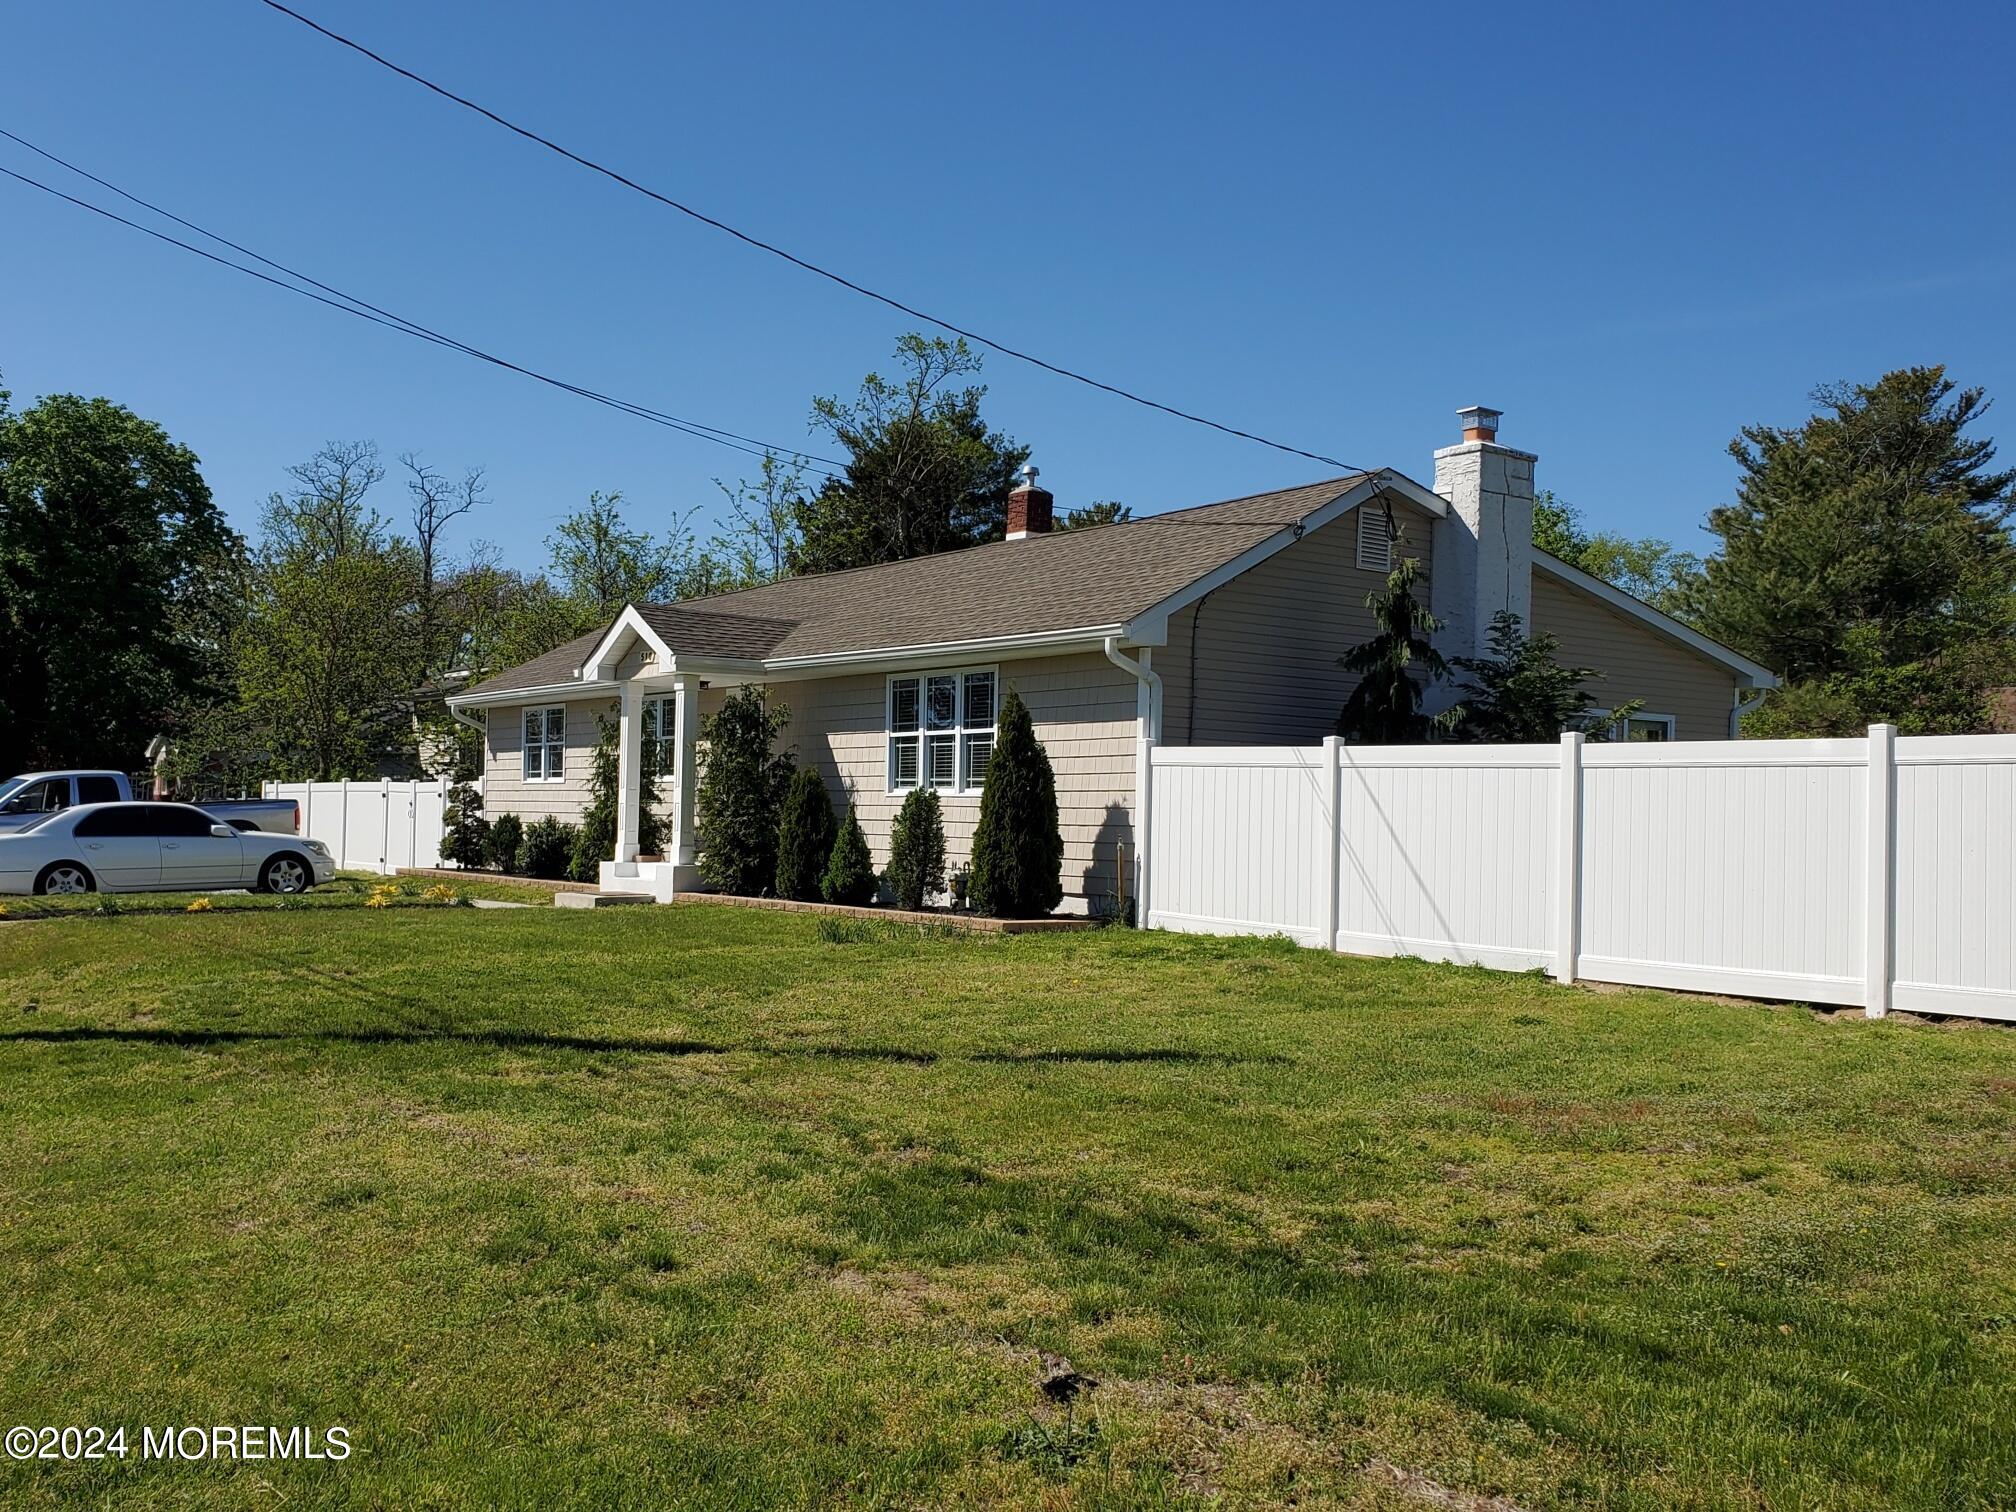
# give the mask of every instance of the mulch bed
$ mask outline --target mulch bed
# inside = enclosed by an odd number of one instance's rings
[[[778,911],[830,915],[911,925],[948,927],[972,932],[1010,934],[1030,934],[1080,931],[1098,927],[1100,921],[1086,916],[1064,916],[1027,919],[1010,919],[944,911],[913,911],[894,908],[840,905],[700,892],[681,892],[674,895],[675,902],[721,904]]]

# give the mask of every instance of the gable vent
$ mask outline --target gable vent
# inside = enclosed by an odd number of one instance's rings
[[[1385,574],[1392,572],[1394,544],[1387,514],[1383,507],[1374,502],[1368,502],[1356,508],[1357,534],[1356,558],[1358,568]]]

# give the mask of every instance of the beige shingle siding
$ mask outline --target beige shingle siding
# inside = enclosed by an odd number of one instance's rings
[[[1214,591],[1206,602],[1171,616],[1168,645],[1153,652],[1153,666],[1164,682],[1163,742],[1174,745],[1308,744],[1333,733],[1337,714],[1355,682],[1337,663],[1342,653],[1376,633],[1366,597],[1383,586],[1384,574],[1356,566],[1358,513],[1372,504],[1349,512]],[[1415,592],[1424,604],[1429,598],[1431,516],[1396,501],[1393,516],[1402,533],[1397,552],[1423,561]],[[1193,649],[1196,691],[1192,723]]]
[[[567,709],[565,762],[562,782],[526,782],[523,777],[523,712],[526,707],[549,707],[547,702],[489,707],[486,743],[485,806],[487,815],[514,813],[529,823],[549,815],[570,823],[578,822],[589,801],[588,780],[590,754],[598,738],[596,714],[615,717],[617,705],[612,700],[578,699],[569,701],[553,700]]]
[[[1137,729],[1136,683],[1100,655],[1090,654],[984,663],[998,666],[1003,697],[1009,688],[1021,694],[1055,769],[1065,853],[1065,893],[1103,905],[1113,892],[1115,845],[1126,844],[1130,867],[1133,853],[1132,821]],[[887,791],[884,673],[775,684],[771,696],[789,706],[792,718],[784,738],[801,763],[819,767],[840,812],[849,798],[856,803],[878,872],[887,863],[891,825],[904,795]],[[967,861],[980,797],[945,795],[942,800],[950,869]]]
[[[1536,569],[1532,589],[1534,629],[1558,637],[1563,662],[1600,668],[1604,674],[1588,686],[1602,705],[1611,706],[1642,698],[1646,712],[1675,716],[1675,738],[1683,740],[1720,740],[1728,738],[1730,713],[1737,683],[1733,670],[1673,642],[1571,586]]]

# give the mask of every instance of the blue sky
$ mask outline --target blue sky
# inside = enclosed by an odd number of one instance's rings
[[[1744,422],[1796,423],[1814,384],[1934,360],[2016,406],[2016,149],[2006,85],[2016,44],[1988,9],[1895,6],[1427,7],[536,5],[523,0],[297,0],[305,12],[687,202],[914,303],[1093,374],[1318,452],[1427,477],[1465,402],[1504,408],[1504,440],[1540,453],[1540,479],[1605,526],[1702,545],[1701,517],[1732,488],[1725,443]],[[246,0],[183,6],[112,1],[16,9],[0,66],[0,125],[277,259],[518,361],[717,426],[803,447],[811,395],[846,391],[886,357],[905,320],[569,166]],[[468,531],[531,566],[553,521],[596,489],[622,489],[644,523],[719,501],[712,485],[754,462],[307,304],[0,180],[0,369],[18,404],[47,391],[105,394],[162,423],[197,451],[219,500],[243,528],[288,466],[334,437],[489,470],[493,502]],[[1061,505],[1118,497],[1145,513],[1305,480],[1328,469],[1173,421],[995,356],[988,365],[990,419],[1031,446]],[[76,188],[23,150],[0,142],[0,164]]]

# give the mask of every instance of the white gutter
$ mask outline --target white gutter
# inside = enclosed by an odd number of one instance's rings
[[[1749,697],[1744,696],[1745,689],[1737,689],[1733,699],[1729,725],[1729,738],[1734,741],[1741,738],[1741,723],[1743,716],[1757,707],[1770,691],[1770,687],[1754,687],[1748,691]]]
[[[618,682],[575,682],[500,690],[478,697],[467,694],[452,696],[444,700],[452,710],[467,707],[487,707],[536,701],[543,698],[568,697],[605,693],[614,696],[621,689]]]
[[[1125,656],[1119,649],[1119,635],[1105,635],[1101,645],[1107,659],[1136,680],[1138,686],[1135,818],[1135,926],[1147,928],[1151,877],[1148,838],[1152,789],[1152,751],[1161,734],[1163,680],[1151,669],[1151,653],[1144,648],[1138,661]]]
[[[885,661],[932,661],[1009,651],[1095,643],[1102,637],[1112,639],[1123,627],[1111,624],[960,641],[892,646],[837,653],[824,653],[764,659],[759,665],[768,672],[846,666]]]

